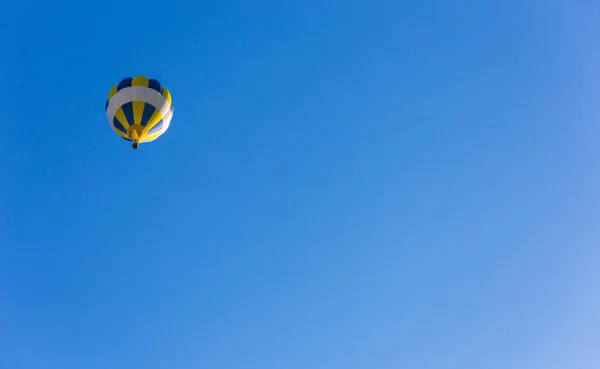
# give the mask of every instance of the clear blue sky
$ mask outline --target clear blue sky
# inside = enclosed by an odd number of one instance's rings
[[[3,4],[0,31],[0,97],[3,104],[0,176],[0,368],[13,369],[510,369],[597,369],[600,365],[597,345],[600,340],[600,235],[599,62],[597,7],[594,2],[512,1],[342,1],[293,0],[277,2],[233,1],[196,2],[168,1],[34,2]],[[121,78],[142,74],[159,80],[172,91],[175,113],[170,129],[160,139],[135,151],[111,130],[103,113],[107,93]]]

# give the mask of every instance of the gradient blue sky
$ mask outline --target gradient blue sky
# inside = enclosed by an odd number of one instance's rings
[[[600,272],[600,171],[598,101],[600,94],[598,3],[593,1],[398,1],[294,0],[277,2],[225,1],[204,2],[160,1],[14,2],[2,6],[0,74],[3,116],[0,146],[0,368],[13,369],[468,369],[596,369],[600,367]],[[109,89],[123,77],[141,74],[158,79],[172,91],[176,113],[168,133],[136,151],[110,130],[103,109]]]

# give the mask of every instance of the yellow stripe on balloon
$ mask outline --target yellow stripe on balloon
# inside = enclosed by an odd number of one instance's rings
[[[156,109],[152,116],[146,125],[144,129],[144,135],[146,135],[159,121],[163,119],[163,117],[159,109]]]
[[[163,133],[161,130],[150,135],[148,135],[145,137],[145,141],[149,141],[158,138]]]
[[[124,129],[128,129],[130,125],[126,118],[121,106],[116,110],[115,116],[120,123],[126,128]]]
[[[167,88],[163,87],[162,95],[166,100],[169,104],[170,105],[172,105],[171,96],[170,92]]]
[[[148,87],[149,85],[149,80],[147,77],[141,76],[137,76],[132,79],[132,86],[137,86]]]
[[[109,93],[108,100],[110,100],[117,92],[118,84],[113,86]]]
[[[128,136],[124,133],[117,129],[113,126],[112,125],[113,130],[120,136],[124,138],[128,138]]]
[[[146,103],[142,101],[133,101],[132,106],[133,106],[134,124],[139,125],[141,124],[142,117],[144,109]]]

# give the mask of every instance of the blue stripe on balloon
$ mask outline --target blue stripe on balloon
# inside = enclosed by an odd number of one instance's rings
[[[113,126],[118,130],[125,134],[127,134],[127,131],[120,121],[115,117],[113,119]]]
[[[149,83],[148,87],[155,90],[160,93],[162,93],[162,87],[160,83],[160,82],[155,79],[149,79]]]
[[[148,131],[148,135],[153,135],[151,134],[158,132],[161,128],[162,130],[163,125],[163,121],[162,119]]]
[[[127,77],[120,81],[117,88],[117,91],[119,91],[125,88],[130,87],[132,86],[132,82],[133,78],[129,77]]]
[[[156,110],[156,106],[155,108],[152,104],[146,103],[145,104],[143,114],[142,113],[141,125],[145,127],[150,120]]]
[[[123,111],[128,124],[131,125],[129,126],[134,125],[135,121],[134,122],[133,106],[133,102],[129,102],[122,105],[122,109]]]

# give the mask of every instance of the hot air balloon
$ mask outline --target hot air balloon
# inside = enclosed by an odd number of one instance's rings
[[[159,81],[141,76],[125,78],[111,89],[106,102],[105,111],[110,125],[116,133],[124,139],[131,142],[133,149],[137,149],[139,144],[153,141],[168,130],[173,114],[173,109],[170,91],[161,85]]]

